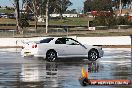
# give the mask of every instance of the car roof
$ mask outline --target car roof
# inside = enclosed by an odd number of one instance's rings
[[[73,38],[63,37],[47,37],[50,38],[55,38],[53,40],[48,43],[55,43],[55,41],[59,38],[64,38],[71,39]]]
[[[73,38],[65,37],[49,37],[47,38],[52,38],[56,39],[61,38],[66,38],[71,39]]]

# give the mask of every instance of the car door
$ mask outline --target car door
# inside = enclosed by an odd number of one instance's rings
[[[78,56],[80,57],[86,55],[86,49],[87,51],[86,47],[82,46],[80,43],[75,40],[71,38],[66,38],[66,44],[65,48],[66,46],[65,51],[66,55],[74,56],[77,57],[75,56],[79,57]]]
[[[55,42],[55,49],[57,52],[59,56],[65,56],[66,54],[66,49],[65,51],[66,47],[66,43],[65,38],[58,38]]]

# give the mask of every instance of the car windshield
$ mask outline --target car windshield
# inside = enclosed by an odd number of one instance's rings
[[[41,42],[39,43],[48,43],[55,38],[47,38],[39,41]]]

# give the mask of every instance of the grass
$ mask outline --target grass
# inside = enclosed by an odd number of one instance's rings
[[[69,31],[68,35],[75,36],[128,36],[132,34],[132,29],[121,29],[103,30],[87,31],[87,29],[85,28],[69,28],[70,31]],[[29,32],[30,33],[24,33],[24,35],[14,34],[12,33],[14,32],[7,32],[7,33],[4,31],[0,32],[0,37],[25,37],[40,36],[65,36],[68,34],[65,32],[63,32],[64,30],[59,32],[58,29],[52,28],[51,28],[53,32],[51,32],[47,34],[45,34],[45,28],[43,27],[38,27],[38,29],[37,33],[33,33]],[[49,20],[49,24],[52,25],[64,25],[64,26],[68,25],[73,26],[87,26],[87,22],[88,20],[87,18],[64,18],[66,19],[58,20]],[[16,24],[16,23],[15,19],[8,19],[0,18],[0,24]],[[0,29],[14,29],[17,27],[13,26],[1,26]],[[23,29],[27,31],[27,29],[34,29],[34,27],[28,27],[25,29]],[[34,21],[30,21],[30,23],[29,21],[30,25],[34,25]],[[44,25],[46,23],[37,23],[40,25]],[[89,19],[89,21],[90,20],[92,19]]]
[[[0,13],[5,13],[9,14],[10,13],[14,13],[14,10],[10,10],[4,9],[0,9]]]
[[[61,20],[62,19],[54,20],[50,19],[49,21],[49,25],[58,25],[71,26],[87,26],[88,22],[88,18],[86,17],[82,17],[78,18],[65,18]],[[16,22],[16,20],[14,19],[10,19],[0,18],[0,24],[15,24]],[[33,21],[29,21],[29,24],[34,25],[35,22]],[[38,21],[38,25],[43,25],[46,23],[39,23]],[[91,20],[90,18],[89,20]]]
[[[70,26],[87,26],[88,22],[88,19],[87,17],[80,17],[78,18],[71,18],[57,19],[49,19],[49,25],[57,25]],[[33,25],[35,22],[33,21],[29,21],[29,23]],[[41,24],[39,25],[43,24],[44,26],[45,23],[38,22],[38,24]],[[91,19],[89,19],[89,20],[93,20]]]
[[[49,24],[52,25],[66,25],[70,26],[68,25],[73,26],[87,26],[88,22],[88,18],[84,17],[79,17],[81,18],[67,18],[60,20],[62,19],[58,20],[49,20]]]
[[[16,24],[16,20],[14,19],[12,19],[0,18],[0,24]]]

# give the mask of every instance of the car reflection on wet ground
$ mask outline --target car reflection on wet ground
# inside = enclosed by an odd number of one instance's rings
[[[71,60],[64,59],[66,60],[59,60],[56,62],[48,62],[42,59],[42,58],[29,57],[23,58],[25,57],[21,57],[19,50],[15,49],[0,49],[0,88],[78,88],[82,87],[79,83],[78,79],[81,75],[81,69],[83,66],[85,70],[88,70],[89,74],[89,79],[127,79],[131,80],[132,79],[131,54],[131,49],[104,49],[105,55],[104,53],[104,57],[100,59],[95,62],[90,62],[87,60],[86,59],[82,60],[76,60],[76,58],[75,58]],[[92,86],[94,85],[90,86],[89,84],[88,88],[132,88],[132,85],[122,86],[113,85],[97,86],[98,85]]]

